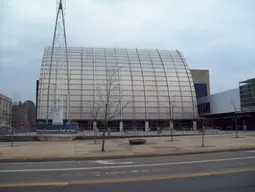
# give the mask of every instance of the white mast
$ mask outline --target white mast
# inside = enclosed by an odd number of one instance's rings
[[[51,118],[53,124],[63,124],[64,112],[66,112],[66,118],[70,124],[70,93],[69,70],[69,66],[67,50],[67,46],[65,26],[64,12],[65,8],[66,2],[65,0],[57,0],[57,9],[55,25],[51,50],[51,54],[49,72],[48,86],[47,99],[47,123]],[[53,100],[53,107],[51,102],[48,101]]]

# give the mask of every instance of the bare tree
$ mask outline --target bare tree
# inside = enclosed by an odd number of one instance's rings
[[[89,112],[89,115],[90,113],[93,120],[92,123],[92,127],[94,134],[94,138],[95,136],[94,140],[94,144],[98,143],[97,142],[96,135],[97,137],[98,130],[94,128],[94,123],[96,123],[98,119],[98,116],[100,108],[98,107],[91,106],[91,103],[89,102],[86,107],[88,112]]]
[[[195,116],[195,114],[194,114],[194,118],[197,117],[198,122],[199,122],[202,127],[201,128],[202,132],[201,137],[201,147],[205,147],[205,118],[204,114],[206,111],[205,106],[199,109],[198,108],[197,101],[195,100],[196,101],[192,101],[192,103],[194,110],[196,107],[198,115],[198,116]]]
[[[168,104],[166,107],[168,108],[169,121],[169,125],[170,133],[171,141],[173,141],[173,127],[174,129],[173,125],[174,115],[176,111],[175,111],[177,108],[175,100],[176,96],[175,94],[173,97],[169,96],[171,97],[166,97]]]
[[[138,132],[137,127],[138,123],[137,125],[136,119],[133,118],[132,121],[132,131],[134,132],[135,136],[138,136]]]
[[[94,118],[102,122],[103,126],[102,144],[101,151],[105,153],[105,135],[106,129],[110,133],[110,129],[108,127],[108,122],[114,118],[119,117],[124,109],[130,102],[131,101],[123,101],[123,100],[120,87],[120,83],[118,79],[118,75],[121,68],[119,67],[117,68],[110,68],[106,70],[106,78],[104,83],[96,87],[96,91],[95,96],[96,97],[94,105]]]
[[[236,138],[238,138],[238,130],[237,117],[237,107],[234,101],[235,100],[231,100],[231,104],[234,110],[234,116],[235,124]]]
[[[198,117],[200,118],[198,118],[202,126],[202,135],[201,133],[202,136],[202,140],[201,138],[202,144],[201,142],[201,147],[205,147],[205,121],[204,114],[203,114]]]
[[[1,120],[0,123],[0,128],[3,126],[4,129],[6,129],[7,133],[11,133],[11,145],[13,148],[14,144],[14,136],[16,129],[14,126],[14,124],[9,122],[10,120],[9,121],[8,117],[4,117],[4,120]],[[9,127],[11,124],[11,130],[9,129],[10,127]]]
[[[11,132],[12,137],[12,141],[11,145],[13,148],[14,144],[14,136],[16,129],[13,125],[12,127]]]

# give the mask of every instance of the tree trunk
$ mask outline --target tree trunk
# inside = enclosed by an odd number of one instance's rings
[[[105,152],[105,137],[106,127],[107,129],[106,124],[104,124],[104,127],[102,139],[102,143],[101,152]]]
[[[12,142],[11,146],[13,147],[14,143],[14,127],[12,127]]]
[[[204,120],[202,118],[202,147],[204,147],[204,137],[205,131],[204,124]]]
[[[238,138],[238,132],[237,121],[237,117],[235,113],[235,126],[236,134],[236,138]]]
[[[170,130],[171,132],[171,141],[173,141],[173,127],[169,128],[172,130]]]
[[[94,127],[93,130],[95,139],[94,140],[94,144],[96,144],[97,131]]]

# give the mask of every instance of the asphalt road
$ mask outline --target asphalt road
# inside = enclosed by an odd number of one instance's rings
[[[144,190],[150,192],[160,190],[160,192],[165,191],[215,191],[219,192],[226,191],[251,191],[255,192],[255,151],[245,151],[241,152],[233,152],[209,154],[179,156],[129,159],[121,159],[101,161],[77,161],[55,162],[39,162],[17,163],[0,163],[0,191],[14,192],[45,191],[49,192],[54,191],[68,192],[75,191],[77,192],[82,191],[130,191],[134,192]]]

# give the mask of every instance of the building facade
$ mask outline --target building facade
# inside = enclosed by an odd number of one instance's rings
[[[242,111],[251,112],[255,112],[255,78],[251,79],[248,80],[244,81],[243,81],[239,83],[240,95],[240,106]]]
[[[18,103],[13,104],[12,109],[12,123],[13,127],[18,128],[27,128],[36,127],[36,108],[34,102],[28,100],[23,103],[21,101]]]
[[[209,70],[196,69],[192,69],[190,70],[191,72],[194,84],[196,95],[197,99],[210,95],[210,81]]]
[[[50,67],[51,47],[45,47],[41,65],[40,77],[37,96],[37,122],[45,122],[47,118],[52,121],[52,108],[54,105],[54,86],[60,83],[62,87],[62,104],[63,116],[65,121],[70,117],[71,121],[87,126],[92,125],[92,121],[98,121],[101,119],[95,119],[95,104],[99,96],[97,90],[98,86],[103,89],[105,82],[108,70],[114,68],[119,69],[116,75],[116,80],[120,86],[119,93],[122,103],[129,101],[127,106],[117,115],[111,121],[117,123],[116,126],[120,123],[126,128],[132,127],[134,123],[141,127],[147,127],[154,128],[160,126],[173,126],[173,124],[186,124],[190,127],[196,127],[195,122],[197,118],[197,105],[196,94],[192,75],[182,54],[177,50],[173,51],[163,50],[125,49],[69,47],[68,48],[69,67],[70,105],[70,115],[68,112],[68,81],[66,69],[57,67],[59,62],[64,61],[64,50],[55,50],[59,55],[63,55],[58,62],[54,54],[52,65]],[[55,75],[61,73],[61,80]],[[171,116],[169,110],[172,109]]]
[[[236,89],[233,89],[214,94],[210,95],[211,96],[202,97],[198,99],[198,111],[199,113],[203,113],[205,115],[211,115],[220,114],[233,113],[236,111],[241,111],[240,100],[240,95],[239,88],[234,88]]]
[[[236,125],[239,130],[244,130],[244,126],[246,130],[254,130],[255,118],[255,89],[254,85],[255,79],[251,79],[238,83],[241,85],[237,88],[218,93],[210,95],[211,96],[202,97],[198,99],[198,111],[199,115],[205,117],[210,127],[222,129],[227,130],[235,130]]]
[[[0,128],[9,128],[11,127],[12,117],[12,99],[0,93]]]
[[[23,113],[22,106],[22,102],[20,101],[19,103],[13,102],[12,109],[12,126],[15,128],[19,128],[21,123],[23,120]]]

